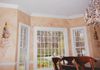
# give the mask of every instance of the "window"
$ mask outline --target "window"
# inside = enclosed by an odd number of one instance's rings
[[[72,49],[73,55],[78,56],[80,56],[89,55],[88,44],[86,32],[86,28],[84,27],[73,27],[75,28],[71,28],[72,42],[72,47],[73,51]]]
[[[33,60],[35,60],[34,64],[35,63],[37,63],[33,66],[38,68],[35,68],[35,70],[53,70],[51,68],[53,67],[52,64],[53,66],[52,61],[52,57],[55,56],[62,56],[66,55],[66,52],[67,48],[65,47],[67,47],[65,43],[65,41],[67,44],[67,41],[66,41],[65,40],[67,36],[64,34],[67,34],[65,29],[63,28],[57,28],[47,27],[49,28],[43,27],[39,27],[35,28],[36,31],[35,36],[36,40],[35,38],[34,54],[37,58]],[[36,50],[37,47],[37,51]],[[37,52],[37,54],[35,53]]]
[[[17,65],[17,70],[29,70],[29,34],[30,30],[29,32],[29,26],[21,23],[19,25],[19,36],[18,45],[19,43],[18,48],[18,57],[17,62],[18,60]]]

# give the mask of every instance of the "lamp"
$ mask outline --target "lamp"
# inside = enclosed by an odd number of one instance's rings
[[[97,36],[96,26],[100,25],[100,0],[91,0],[91,1],[88,7],[85,12],[85,21],[88,26],[91,25],[94,27],[94,36],[95,40],[98,40],[98,34]]]

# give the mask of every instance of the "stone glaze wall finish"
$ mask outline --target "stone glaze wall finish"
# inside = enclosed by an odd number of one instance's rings
[[[5,65],[1,66],[3,65],[0,65],[0,70],[4,70],[8,69],[9,70],[14,70],[15,66],[16,56],[15,58],[16,54],[16,47],[17,43],[16,45],[17,39],[17,10],[8,8],[0,8],[0,43],[2,40],[1,36],[2,37],[3,26],[4,28],[5,22],[7,22],[9,31],[10,33],[10,38],[9,36],[8,40],[10,44],[9,46],[2,46],[2,44],[0,44],[0,63],[5,63]],[[10,63],[12,64],[8,66],[4,66],[7,65],[9,63]]]
[[[69,46],[68,52],[69,50],[69,55],[72,55],[72,49],[71,40],[70,29],[71,27],[86,26],[86,25],[83,18],[82,17],[74,19],[59,19],[55,18],[41,17],[31,17],[25,13],[21,11],[15,9],[5,8],[0,8],[0,42],[1,40],[3,27],[4,27],[6,21],[8,24],[8,25],[11,35],[10,33],[10,38],[11,46],[9,47],[5,47],[1,46],[1,43],[0,46],[0,57],[3,57],[1,58],[0,59],[0,64],[1,62],[4,63],[9,63],[9,62],[13,64],[8,66],[6,65],[0,66],[0,70],[15,70],[15,66],[14,62],[15,63],[17,59],[16,56],[17,58],[18,44],[18,29],[20,21],[22,23],[24,23],[30,26],[31,30],[30,31],[30,70],[33,70],[33,65],[32,63],[34,59],[33,54],[34,50],[33,52],[33,44],[34,34],[33,30],[34,32],[34,28],[35,26],[46,27],[60,27],[68,29],[68,37],[69,35],[68,40],[69,45],[68,48]],[[93,36],[94,30],[93,32],[93,27],[91,26],[89,27],[87,27],[87,32],[88,30],[87,34],[89,39],[88,38],[90,51],[91,56],[98,58],[100,58],[100,45],[98,45],[96,40],[94,40]],[[98,27],[97,28],[99,39],[100,42],[100,26]]]

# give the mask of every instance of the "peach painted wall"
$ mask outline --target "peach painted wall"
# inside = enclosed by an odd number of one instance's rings
[[[7,70],[5,69],[11,70],[15,70],[15,66],[16,65],[12,64],[16,62],[16,54],[19,53],[15,50],[19,49],[15,47],[18,47],[18,26],[20,22],[23,23],[24,23],[30,26],[31,30],[29,31],[31,32],[30,37],[30,55],[31,53],[30,58],[30,70],[33,70],[33,58],[34,60],[33,55],[33,42],[34,34],[33,30],[35,26],[46,27],[63,27],[67,29],[68,29],[68,34],[69,38],[68,36],[69,49],[70,55],[72,55],[71,51],[72,52],[71,48],[72,50],[70,30],[71,27],[86,26],[86,25],[83,18],[81,17],[82,18],[70,19],[60,19],[56,18],[40,17],[33,17],[33,16],[31,17],[25,13],[21,11],[15,9],[5,8],[0,8],[0,42],[1,40],[2,32],[5,22],[9,23],[8,24],[9,29],[10,33],[9,42],[11,43],[9,47],[2,46],[0,43],[0,57],[3,57],[1,58],[0,59],[0,64],[1,62],[4,63],[10,63],[8,62],[12,63],[11,65],[7,66],[5,65],[1,66],[0,65],[0,70]],[[100,58],[100,44],[98,48],[97,43],[98,42],[94,40],[93,35],[93,29],[90,25],[90,27],[87,27],[87,31],[88,37],[90,52],[91,56],[98,58]],[[98,27],[97,28],[99,39],[100,42],[100,26]],[[5,67],[6,66],[6,69]]]
[[[20,23],[20,22],[25,24],[30,25],[30,19],[31,17],[27,14],[19,10],[18,9],[18,14],[17,12],[18,18],[18,23]]]
[[[31,17],[31,25],[32,27],[37,26],[50,27],[66,27],[64,28],[68,27],[69,24],[68,23],[66,19],[60,19],[56,18],[42,17]]]
[[[67,20],[69,23],[69,27],[76,27],[81,26],[85,26],[85,23],[83,17],[78,17],[80,18],[68,19]]]
[[[100,58],[100,25],[96,26],[97,33],[99,40],[95,40],[94,37],[94,31],[93,26],[88,27],[90,28],[89,32],[90,34],[90,38],[91,36],[90,41],[91,43],[93,56],[97,58]]]
[[[0,6],[0,43],[1,43],[0,46],[0,70],[7,70],[5,69],[10,70],[14,70],[15,66],[15,59],[16,51],[16,47],[17,37],[16,39],[17,35],[17,10],[8,8],[1,8]],[[10,32],[10,37],[8,39],[4,39],[4,41],[1,37],[2,37],[3,29],[3,28],[5,24],[6,21],[8,25],[9,34]],[[6,43],[5,44],[5,46],[4,44],[3,46],[1,42]],[[8,65],[10,66],[7,66]]]
[[[6,8],[0,8],[0,43],[2,41],[1,36],[2,38],[2,31],[6,21],[8,23],[8,27],[10,32],[9,43],[10,41],[11,45],[7,47],[3,46],[0,44],[0,57],[3,57],[1,58],[0,59],[0,63],[4,63],[2,64],[4,65],[0,64],[0,70],[8,70],[6,69],[11,70],[15,70],[16,66],[15,67],[15,63],[17,60],[17,55],[18,51],[17,53],[18,49],[18,30],[19,24],[20,22],[25,24],[30,25],[30,16],[23,12],[16,9]],[[30,66],[32,66],[31,63]],[[6,45],[8,45],[7,43]]]

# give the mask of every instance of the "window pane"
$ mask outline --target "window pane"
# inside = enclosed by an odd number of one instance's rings
[[[55,56],[63,56],[64,54],[64,36],[63,32],[57,31],[44,31],[40,30],[42,31],[37,31],[37,39],[38,41],[37,45],[38,49],[37,47],[38,51],[38,68],[42,68],[51,67],[53,65],[51,61],[50,61],[52,56],[55,54],[57,55]]]
[[[72,32],[73,38],[73,47],[74,45],[73,49],[74,47],[77,54],[75,54],[79,56],[80,54],[80,56],[84,55],[88,55],[83,52],[86,52],[86,40],[85,42],[86,37],[84,28],[76,28],[75,30],[75,27],[72,31],[74,32]]]

